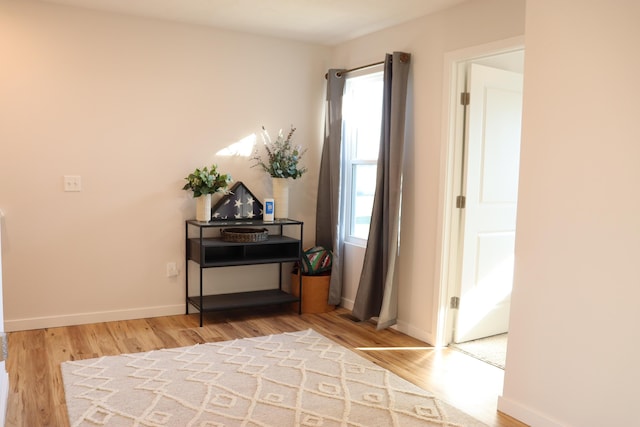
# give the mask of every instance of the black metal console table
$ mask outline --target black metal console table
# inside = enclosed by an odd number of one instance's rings
[[[282,219],[269,222],[258,220],[239,220],[202,222],[194,220],[187,220],[185,226],[185,270],[186,314],[189,314],[189,304],[200,312],[200,326],[203,326],[203,313],[208,312],[260,306],[292,303],[301,301],[302,293],[301,279],[298,284],[300,293],[298,297],[282,290],[283,272],[283,263],[300,261],[302,254],[303,222],[290,219]],[[203,295],[203,270],[209,268],[262,264],[279,264],[278,288],[245,292]],[[220,236],[220,228],[266,228],[270,231],[267,240],[256,242],[230,242],[222,240]],[[199,294],[189,296],[189,260],[199,265]],[[298,238],[284,235],[285,227],[299,227]],[[300,314],[302,304],[298,304]]]

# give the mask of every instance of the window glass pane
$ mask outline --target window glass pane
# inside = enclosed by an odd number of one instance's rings
[[[383,82],[381,72],[369,75],[357,77],[348,80],[343,114],[345,118],[346,129],[351,139],[354,158],[359,159],[376,160],[378,156],[378,150],[380,139]]]
[[[353,192],[351,216],[351,235],[358,238],[367,239],[368,235],[376,182],[376,175],[377,165],[361,165],[353,165]]]
[[[358,133],[358,138],[356,142],[356,158],[361,159],[369,159],[373,160],[377,159],[380,139],[382,103],[382,79],[373,80],[369,80],[362,82],[363,84],[358,86],[359,107],[357,111]]]

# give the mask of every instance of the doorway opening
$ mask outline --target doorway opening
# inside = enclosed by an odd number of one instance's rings
[[[524,50],[521,41],[506,41],[507,47],[486,46],[473,52],[462,52],[449,58],[451,104],[449,110],[448,145],[446,167],[446,187],[444,191],[442,265],[436,341],[441,346],[450,345],[487,362],[486,353],[490,353],[493,365],[504,367],[509,318],[511,288],[513,283],[513,269],[518,180]]]

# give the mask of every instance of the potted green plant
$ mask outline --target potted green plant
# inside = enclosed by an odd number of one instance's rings
[[[217,165],[213,164],[210,168],[206,166],[201,169],[197,168],[185,178],[186,182],[182,189],[192,191],[197,203],[196,218],[199,221],[204,221],[208,222],[211,218],[211,195],[217,192],[226,193],[228,190],[228,186],[232,179],[229,174],[223,174],[218,171]]]
[[[264,159],[258,147],[251,158],[254,162],[253,167],[260,167],[272,177],[274,205],[276,218],[288,218],[288,179],[296,179],[300,177],[307,171],[306,167],[299,164],[300,160],[306,152],[306,149],[302,149],[300,145],[294,145],[292,139],[296,129],[292,125],[286,138],[281,128],[275,141],[272,140],[264,126],[262,128],[262,137],[264,148],[266,155]]]

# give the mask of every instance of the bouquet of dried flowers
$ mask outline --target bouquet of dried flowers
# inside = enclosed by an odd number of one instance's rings
[[[257,148],[251,160],[255,162],[252,167],[259,166],[272,177],[277,178],[297,178],[307,171],[306,167],[299,165],[299,161],[306,152],[306,149],[302,150],[301,146],[292,144],[292,138],[296,129],[292,125],[286,139],[281,128],[276,140],[273,142],[264,126],[262,128],[262,137],[266,154],[266,159],[263,159]]]

